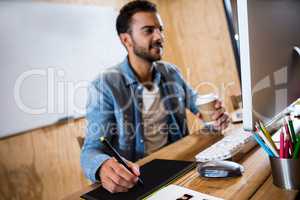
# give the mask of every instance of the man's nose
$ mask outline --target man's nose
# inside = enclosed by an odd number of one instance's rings
[[[164,40],[164,34],[161,30],[157,28],[158,29],[155,29],[154,34],[154,38],[155,42],[156,40],[160,40],[162,43]]]

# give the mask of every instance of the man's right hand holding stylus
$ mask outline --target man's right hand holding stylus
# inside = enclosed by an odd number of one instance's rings
[[[128,166],[132,169],[133,173],[132,173],[121,164],[114,158],[107,159],[101,166],[99,171],[99,175],[102,186],[107,190],[112,193],[122,192],[126,192],[136,184],[140,175],[139,168],[140,167],[136,164],[126,160]]]

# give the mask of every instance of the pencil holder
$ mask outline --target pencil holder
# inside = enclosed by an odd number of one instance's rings
[[[288,159],[280,158],[270,157],[270,161],[271,165],[273,180],[273,184],[281,188],[290,190],[293,189],[300,189],[300,159]]]

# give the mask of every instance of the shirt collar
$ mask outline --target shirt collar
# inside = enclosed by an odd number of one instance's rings
[[[125,81],[127,86],[133,84],[139,83],[139,82],[136,76],[133,71],[132,67],[129,62],[128,57],[127,55],[126,57],[122,62],[120,65],[121,70],[125,78]],[[153,63],[154,77],[153,82],[158,85],[161,79],[161,74],[158,69],[157,71],[156,63]]]

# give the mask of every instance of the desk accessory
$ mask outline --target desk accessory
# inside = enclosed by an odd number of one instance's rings
[[[140,167],[141,177],[144,181],[144,185],[142,186],[138,184],[125,193],[118,193],[112,194],[105,189],[101,187],[95,189],[81,196],[83,198],[89,200],[130,200],[143,199],[159,189],[175,180],[196,167],[196,163],[189,161],[169,160],[155,159],[144,165]]]
[[[197,169],[198,172],[201,177],[210,178],[225,178],[241,176],[244,171],[244,167],[239,164],[231,161],[225,161],[219,160],[221,161],[211,161],[203,163],[199,163]]]

